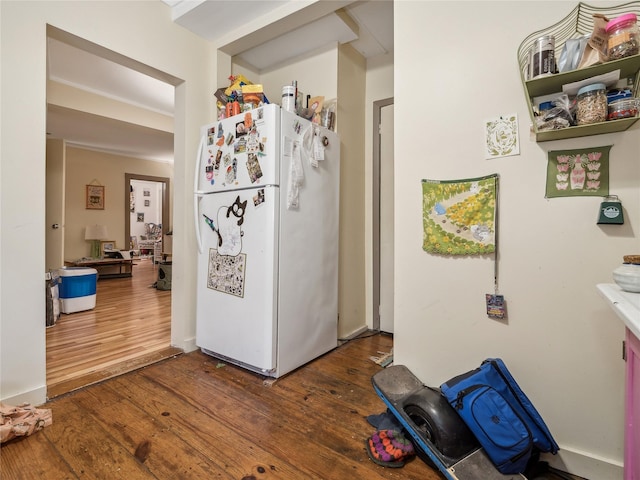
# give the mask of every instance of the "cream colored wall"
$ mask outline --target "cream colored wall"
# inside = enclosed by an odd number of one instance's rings
[[[339,312],[338,337],[343,338],[366,329],[366,309],[365,244],[364,215],[367,208],[364,202],[365,162],[364,158],[366,66],[364,58],[350,46],[329,46],[304,57],[296,59],[265,72],[256,77],[256,73],[239,65],[233,65],[234,74],[242,73],[251,81],[263,84],[267,96],[271,102],[281,104],[281,86],[291,84],[291,80],[297,80],[299,89],[306,95],[324,96],[326,101],[338,99],[336,130],[341,139],[341,185],[339,281]]]
[[[281,104],[282,94],[282,86],[291,84],[293,80],[298,81],[298,90],[304,93],[304,103],[306,107],[306,95],[317,96],[324,96],[326,100],[335,99],[337,94],[338,64],[338,54],[336,45],[330,45],[325,48],[276,68],[261,73],[260,78],[263,84],[269,100],[273,103]]]
[[[305,107],[306,105],[306,95],[317,96],[324,96],[326,100],[335,99],[337,94],[337,70],[338,66],[337,51],[337,45],[328,45],[324,48],[319,49],[304,56],[296,58],[274,67],[258,72],[242,64],[232,63],[232,70],[234,75],[241,74],[254,83],[259,83],[263,85],[264,91],[270,103],[281,104],[282,86],[291,84],[293,80],[297,80],[299,90],[305,94]]]
[[[366,77],[365,110],[365,134],[364,147],[365,157],[364,194],[365,216],[364,220],[365,236],[365,263],[366,295],[365,299],[366,311],[366,321],[368,328],[373,328],[373,280],[372,219],[373,199],[372,195],[373,183],[372,175],[373,153],[373,103],[377,101],[392,98],[394,94],[394,63],[393,52],[367,60]]]
[[[0,228],[2,235],[0,252],[0,398],[9,403],[24,401],[39,404],[45,400],[45,300],[43,287],[45,263],[45,155],[46,95],[46,27],[47,23],[183,80],[176,88],[174,194],[172,320],[172,344],[185,349],[195,349],[195,271],[192,192],[194,166],[200,126],[213,118],[212,87],[217,58],[208,43],[172,22],[169,7],[162,2],[137,1],[117,2],[107,1],[85,2],[69,1],[43,2],[1,1],[0,6],[1,83],[2,110],[0,158]]]
[[[364,146],[366,67],[365,59],[349,45],[343,45],[339,47],[338,64],[338,90],[337,131],[341,139],[340,235],[339,270],[339,338],[345,338],[366,328],[365,307],[365,223],[364,219],[365,165]]]
[[[65,209],[66,213],[65,236],[65,260],[74,260],[90,254],[90,243],[84,240],[85,226],[92,224],[106,225],[110,240],[114,240],[118,249],[126,249],[130,246],[125,240],[125,173],[171,178],[169,203],[173,205],[173,166],[169,164],[115,155],[83,149],[68,147],[66,156]],[[105,210],[86,210],[85,205],[85,186],[95,181],[105,187]],[[170,208],[169,216],[171,225],[172,213]]]
[[[171,116],[152,111],[123,102],[54,81],[47,81],[47,101],[49,105],[54,105],[115,119],[167,132],[173,132],[173,120]]]
[[[626,132],[542,143],[529,140],[529,118],[515,54],[524,36],[558,22],[576,6],[575,2],[517,2],[478,2],[395,2],[395,26],[395,206],[395,362],[407,365],[425,383],[436,386],[453,376],[474,368],[486,357],[502,357],[549,426],[562,450],[553,461],[584,477],[601,480],[620,478],[623,446],[623,373],[625,366],[620,354],[624,327],[597,292],[596,283],[612,283],[611,271],[621,263],[623,255],[638,251],[640,218],[640,124]],[[484,294],[493,292],[493,258],[445,258],[422,251],[422,222],[421,179],[450,179],[474,177],[492,173],[500,173],[499,274],[500,290],[507,300],[508,321],[500,322],[486,317]],[[610,192],[619,195],[625,208],[625,226],[596,226],[600,197],[545,198],[547,151],[611,145]],[[519,124],[520,155],[485,161],[483,153],[483,119],[517,112]]]

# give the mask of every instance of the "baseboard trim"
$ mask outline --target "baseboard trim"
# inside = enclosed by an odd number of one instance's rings
[[[622,462],[595,456],[591,453],[574,450],[564,447],[562,447],[556,455],[546,454],[541,454],[541,460],[548,462],[550,466],[559,470],[591,480],[621,480],[623,477],[623,467]]]
[[[183,343],[183,347],[182,347],[185,353],[188,353],[199,349],[199,348],[196,344],[196,340],[195,336],[190,338],[186,339],[181,343]]]
[[[18,406],[27,403],[33,406],[38,406],[42,405],[46,402],[47,398],[46,399],[47,388],[46,386],[42,386],[37,388],[20,394],[5,398],[2,398],[0,401],[3,403],[14,406]]]
[[[349,341],[355,338],[368,331],[370,329],[365,325],[354,331],[350,334],[339,338],[339,344]]]

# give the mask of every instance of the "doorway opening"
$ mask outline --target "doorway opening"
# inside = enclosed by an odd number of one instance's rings
[[[47,229],[46,249],[57,234],[59,247],[54,249],[55,259],[46,263],[57,269],[67,260],[76,262],[86,256],[85,227],[90,224],[108,225],[117,250],[130,251],[130,235],[129,216],[122,218],[121,198],[122,178],[127,169],[162,173],[163,177],[136,176],[143,179],[159,182],[157,204],[162,219],[160,237],[170,229],[171,201],[169,186],[174,166],[159,168],[157,162],[173,163],[175,90],[182,80],[72,34],[48,25],[47,104],[47,145],[54,140],[61,154],[55,165],[55,178],[47,179],[46,204],[56,203],[55,218],[47,217],[47,223],[56,226]],[[96,285],[96,307],[90,310],[61,314],[56,324],[46,329],[46,370],[48,399],[183,352],[171,346],[172,319],[171,315],[172,291],[153,288],[159,272],[151,258],[142,261],[135,258],[131,269],[133,274],[122,278],[99,278]],[[98,176],[107,193],[104,209],[86,212],[84,203],[78,201],[73,185],[92,183]],[[84,111],[71,101],[88,95],[101,99],[96,105],[110,105],[103,111]],[[90,159],[101,155],[99,162],[90,165]],[[126,210],[129,215],[129,196],[127,191]],[[70,161],[76,162],[73,167],[68,167]]]
[[[372,244],[373,262],[372,268],[373,276],[372,308],[373,314],[373,329],[393,334],[394,328],[394,320],[393,316],[394,306],[394,222],[394,139],[393,98],[382,99],[373,103],[373,137],[372,199],[373,203],[372,210],[373,222]]]
[[[159,263],[163,255],[170,253],[166,236],[172,234],[169,222],[169,199],[170,179],[163,177],[126,173],[124,189],[125,195],[125,210],[124,214],[125,234],[125,244],[138,257],[151,255],[154,263]]]

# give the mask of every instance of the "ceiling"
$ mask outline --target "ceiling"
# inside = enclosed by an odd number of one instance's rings
[[[393,52],[393,0],[350,1],[332,0],[311,1],[229,0],[160,0],[170,8],[173,21],[211,42],[220,50],[234,57],[235,61],[250,65],[254,70],[262,71],[317,49],[328,44],[349,43],[367,59]],[[145,69],[118,58],[105,58],[99,50],[87,48],[80,42],[69,41],[64,35],[50,35],[48,39],[48,78],[62,84],[162,115],[173,117],[174,87],[160,75],[142,73]],[[47,119],[47,133],[50,138],[64,138],[69,145],[139,158],[168,162],[173,161],[173,133],[167,130],[137,125],[134,120],[127,122],[56,105],[49,104]],[[242,14],[238,15],[238,4],[242,4]]]

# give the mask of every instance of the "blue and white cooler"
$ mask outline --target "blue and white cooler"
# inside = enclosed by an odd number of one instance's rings
[[[59,270],[60,279],[59,292],[60,312],[67,314],[87,310],[95,308],[96,300],[97,270],[93,268],[81,267],[64,267]]]

